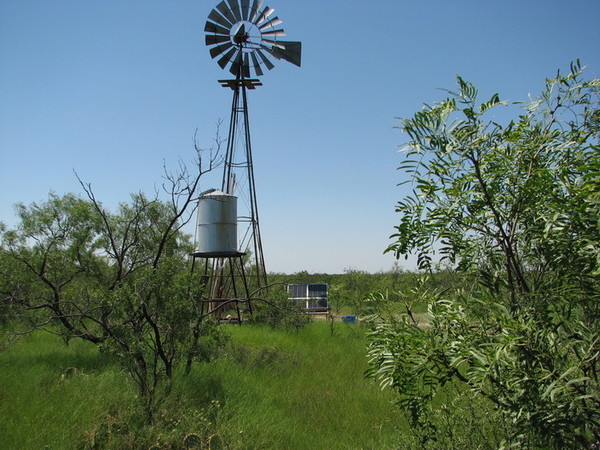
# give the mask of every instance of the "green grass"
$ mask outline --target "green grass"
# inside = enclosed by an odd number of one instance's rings
[[[212,363],[196,364],[188,377],[178,376],[173,392],[157,415],[154,426],[144,424],[137,411],[136,390],[122,370],[92,345],[77,341],[65,346],[59,338],[43,333],[28,336],[0,354],[0,448],[38,449],[46,447],[58,449],[83,448],[145,448],[157,444],[163,447],[181,448],[184,436],[195,433],[204,438],[204,445],[238,449],[266,448],[313,449],[393,448],[397,446],[399,434],[404,432],[404,421],[389,397],[363,376],[366,365],[364,336],[360,327],[343,324],[336,325],[336,334],[331,338],[326,322],[315,322],[298,332],[279,330],[256,326],[226,327],[232,339]]]
[[[85,432],[91,430],[109,410],[132,401],[134,391],[123,374],[98,352],[94,346],[80,341],[72,341],[68,347],[57,337],[43,333],[36,333],[25,338],[0,355],[0,443],[0,448],[12,449],[43,448],[77,448],[85,439]]]
[[[223,393],[223,411],[227,424],[227,440],[243,448],[381,448],[392,447],[396,433],[395,425],[401,421],[389,398],[362,376],[366,368],[365,341],[359,328],[346,325],[337,326],[338,334],[331,338],[326,323],[314,323],[297,333],[284,333],[266,328],[244,327],[232,329],[233,341],[226,357],[209,366],[199,367],[194,374],[200,380],[213,376]]]

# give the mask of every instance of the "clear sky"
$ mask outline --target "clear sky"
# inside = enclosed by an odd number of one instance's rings
[[[406,139],[395,127],[398,117],[409,117],[423,105],[444,98],[440,88],[454,88],[457,73],[477,85],[483,98],[497,92],[506,100],[523,100],[542,91],[544,80],[578,57],[587,68],[587,77],[600,77],[600,0],[413,0],[301,0],[271,0],[265,3],[275,8],[290,41],[303,41],[302,69],[283,61],[261,78],[264,86],[250,93],[249,102],[257,191],[267,271],[292,273],[300,271],[340,273],[348,269],[375,271],[391,269],[395,258],[383,254],[398,218],[393,206],[406,193],[396,185],[404,178],[395,168],[402,162],[398,149]],[[210,147],[218,119],[228,119],[232,93],[216,82],[225,76],[204,46],[204,22],[218,0],[0,0],[0,221],[14,226],[13,204],[46,200],[49,191],[82,193],[73,171],[89,182],[105,205],[113,206],[139,190],[151,193],[161,178],[163,161],[170,166],[193,159],[193,135],[197,128],[200,146]],[[207,177],[201,189],[219,187],[220,182]],[[399,261],[402,267],[412,269],[411,262]]]

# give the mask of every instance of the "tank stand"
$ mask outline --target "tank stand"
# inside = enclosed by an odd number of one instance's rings
[[[203,260],[204,269],[200,279],[205,288],[204,294],[200,301],[202,302],[201,314],[213,315],[219,323],[242,323],[244,311],[253,314],[247,278],[244,267],[243,257],[245,253],[236,253],[223,254],[207,253],[192,253],[192,273],[195,269],[197,259]]]

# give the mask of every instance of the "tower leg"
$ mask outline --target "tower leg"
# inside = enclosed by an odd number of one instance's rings
[[[239,303],[248,303],[248,312],[252,315],[252,309],[250,299],[250,293],[248,287],[248,282],[244,268],[243,258],[244,254],[236,254],[222,257],[204,256],[194,255],[194,258],[200,258],[204,259],[204,272],[201,276],[201,281],[208,289],[207,296],[202,299],[201,314],[212,314],[216,320],[222,319],[223,311],[230,308],[235,310],[235,314],[237,317],[237,322],[241,324],[243,320],[242,310]],[[244,292],[239,291],[238,282],[240,279]],[[195,266],[195,260],[192,264],[192,272]]]

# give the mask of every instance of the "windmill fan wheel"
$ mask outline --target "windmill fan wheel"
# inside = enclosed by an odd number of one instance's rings
[[[260,76],[264,75],[263,67],[271,71],[274,67],[273,61],[283,59],[297,66],[301,66],[301,43],[278,40],[286,34],[280,26],[283,21],[273,14],[275,9],[263,5],[263,1],[257,0],[223,0],[211,12],[205,25],[206,39],[206,44],[210,49],[212,59],[218,58],[217,62],[222,69],[228,69],[237,78],[249,78],[254,75]]]

